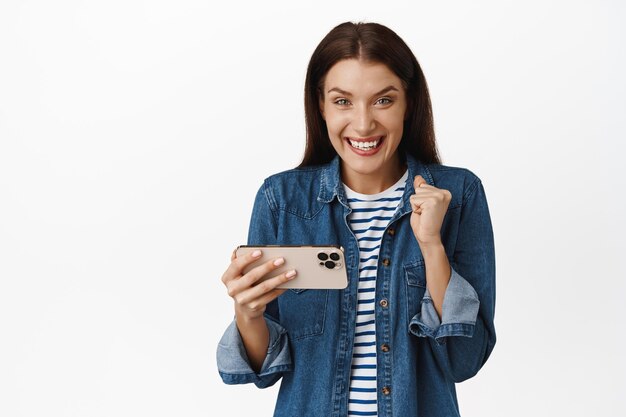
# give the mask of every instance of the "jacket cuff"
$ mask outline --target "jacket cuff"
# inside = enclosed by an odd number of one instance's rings
[[[235,320],[231,322],[218,344],[217,355],[217,365],[219,373],[224,383],[229,384],[238,384],[253,383],[261,388],[269,386],[278,380],[280,373],[291,370],[291,358],[286,329],[266,315],[264,317],[269,330],[269,338],[268,351],[260,371],[256,374],[251,366]]]
[[[456,336],[473,337],[480,302],[478,296],[472,285],[454,270],[451,265],[451,276],[444,296],[441,321],[440,320],[427,287],[421,305],[421,311],[410,320],[409,331],[417,337],[429,337],[435,340],[438,345],[444,345],[448,336]]]

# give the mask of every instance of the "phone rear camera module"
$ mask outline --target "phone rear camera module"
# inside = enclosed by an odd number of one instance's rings
[[[330,261],[326,261],[325,264],[326,268],[330,269],[334,269],[335,267],[335,262],[328,260]]]
[[[320,252],[317,256],[319,260],[326,261],[328,259],[328,255],[326,253]]]
[[[339,254],[334,252],[330,254],[330,259],[334,261],[338,261],[340,258]]]

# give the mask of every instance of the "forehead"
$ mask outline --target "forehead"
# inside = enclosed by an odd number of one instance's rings
[[[399,77],[384,64],[378,62],[370,63],[355,59],[345,59],[334,64],[326,74],[324,85],[325,92],[333,88],[338,88],[356,94],[363,94],[376,92],[389,85],[393,85],[401,91],[402,83]]]

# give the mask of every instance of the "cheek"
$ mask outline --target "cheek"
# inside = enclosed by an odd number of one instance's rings
[[[400,129],[403,127],[404,123],[404,113],[399,111],[397,112],[396,112],[385,115],[384,122],[385,125],[390,129],[397,130],[395,129]]]
[[[336,136],[340,135],[340,134],[346,125],[346,121],[341,118],[336,117],[332,117],[332,118],[327,119],[326,123],[330,135],[332,136]]]

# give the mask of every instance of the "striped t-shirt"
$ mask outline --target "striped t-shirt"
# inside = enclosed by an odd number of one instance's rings
[[[359,275],[357,313],[349,390],[348,416],[377,416],[377,383],[376,379],[377,349],[375,335],[375,298],[376,280],[379,251],[383,233],[398,206],[404,191],[405,184],[408,177],[408,170],[393,186],[377,194],[361,194],[354,191],[343,184],[348,199],[348,203],[352,210],[348,218],[350,226],[359,243]]]

